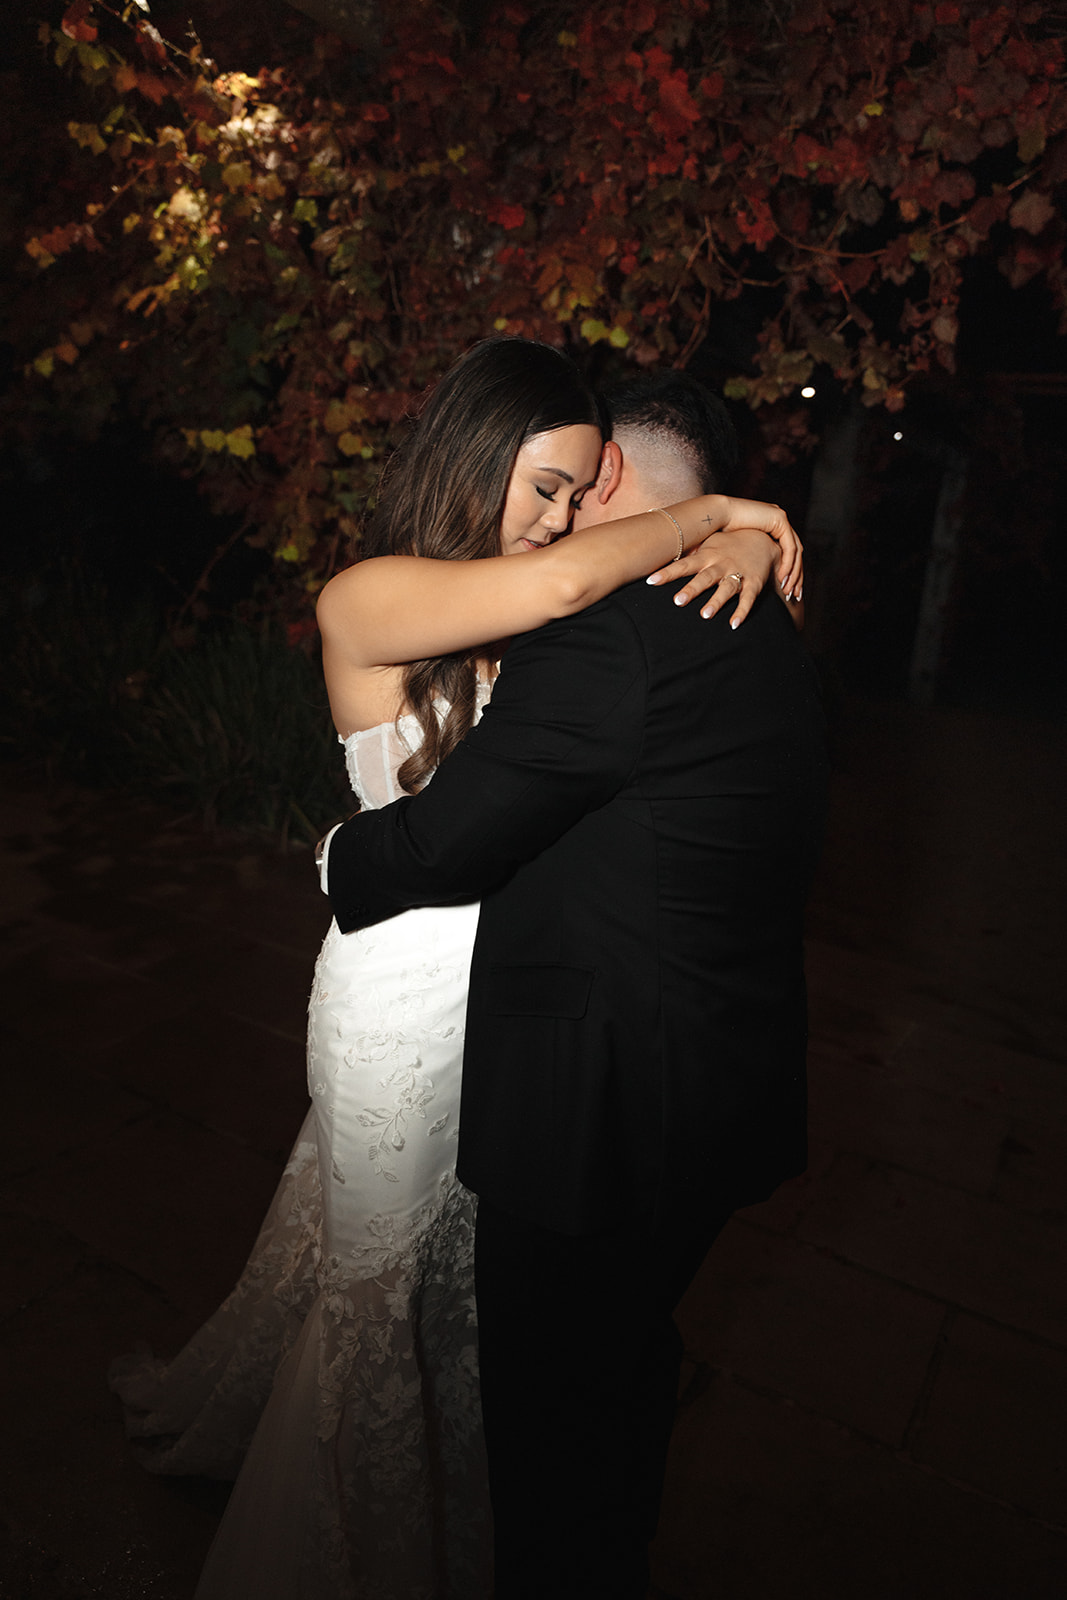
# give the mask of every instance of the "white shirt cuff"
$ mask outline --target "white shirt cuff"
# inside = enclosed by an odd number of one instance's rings
[[[337,830],[342,824],[338,823],[325,835],[316,854],[319,873],[320,888],[324,894],[328,894],[328,862],[330,842]]]

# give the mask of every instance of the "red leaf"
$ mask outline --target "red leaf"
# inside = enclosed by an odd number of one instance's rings
[[[875,263],[873,259],[868,257],[854,260],[848,263],[842,271],[841,276],[842,281],[850,293],[855,293],[866,287],[874,271]]]
[[[53,255],[57,256],[70,249],[72,244],[78,241],[81,230],[79,225],[73,223],[57,227],[49,232],[41,235],[39,241],[41,245]]]
[[[683,125],[692,124],[700,120],[701,115],[689,92],[685,72],[678,70],[668,78],[661,80],[659,90],[661,104],[671,119]]]
[[[526,212],[524,207],[499,201],[494,201],[487,212],[488,220],[498,224],[509,230],[516,229],[522,226],[526,218]]]
[[[681,143],[669,137],[670,130],[666,123],[666,119],[660,117],[657,113],[653,113],[650,119],[652,126],[665,137],[665,142],[660,151],[650,158],[648,164],[649,172],[656,175],[668,176],[677,172],[685,159],[685,149]]]
[[[738,228],[744,238],[762,250],[771,243],[776,236],[777,231],[769,205],[763,200],[750,196],[746,201],[748,212],[739,208],[735,215]]]
[[[1048,265],[1047,257],[1041,252],[1021,241],[1008,256],[1002,257],[998,264],[1007,277],[1013,288],[1020,288]]]
[[[827,156],[824,147],[808,134],[798,133],[792,142],[793,169],[798,176],[805,176],[809,167],[816,169]]]
[[[896,285],[902,285],[912,274],[912,266],[910,262],[910,245],[907,235],[899,235],[890,244],[883,254],[882,263],[882,274]]]
[[[1028,77],[1035,75],[1039,65],[1039,56],[1035,46],[1024,40],[1014,38],[1008,40],[1002,53],[1005,62],[1017,72]]]
[[[984,147],[976,129],[967,121],[949,123],[949,129],[943,149],[943,154],[946,159],[966,165],[971,163],[981,154]]]
[[[722,72],[714,71],[700,81],[699,88],[701,92],[707,99],[717,101],[723,96],[725,84]]]
[[[94,42],[99,34],[95,24],[86,20],[92,9],[93,0],[74,0],[65,13],[62,20],[61,29],[66,36],[77,42]]]
[[[148,60],[164,65],[168,59],[162,36],[157,28],[150,23],[142,22],[136,28],[135,36],[143,56]]]
[[[971,207],[967,215],[967,223],[979,236],[984,237],[994,225],[1006,216],[1012,199],[1009,194],[1003,193],[999,195],[982,197]]]
[[[950,310],[942,309],[934,318],[931,324],[931,331],[937,340],[946,344],[955,344],[958,336],[959,327],[957,318]]]
[[[979,56],[987,56],[1001,43],[1011,23],[1011,14],[1006,7],[1000,7],[989,15],[975,19],[969,25],[969,36],[972,47]]]
[[[933,183],[933,193],[937,200],[945,204],[956,207],[971,199],[975,191],[975,181],[971,173],[967,171],[946,169],[938,173]]]
[[[1039,192],[1030,190],[1012,205],[1009,216],[1012,226],[1024,230],[1034,236],[1039,235],[1056,214],[1056,210],[1047,197]]]
[[[981,135],[983,143],[987,148],[1001,148],[1011,142],[1015,136],[1015,131],[1010,121],[1004,117],[998,117],[990,120],[983,125]]]
[[[920,96],[922,106],[928,113],[935,114],[948,111],[952,105],[954,98],[950,83],[929,79],[923,84]],[[962,84],[965,80],[961,78],[952,78],[953,82]]]
[[[632,36],[638,36],[651,30],[656,25],[657,15],[655,7],[649,0],[637,0],[627,9],[626,20],[627,31]]]
[[[835,140],[831,153],[833,160],[833,174],[835,182],[840,183],[856,180],[862,181],[867,175],[867,166],[865,157],[852,139],[843,136]]]
[[[643,64],[650,77],[662,81],[670,76],[672,66],[671,59],[663,49],[657,45],[646,52]]]
[[[977,55],[973,49],[954,45],[947,51],[945,61],[945,75],[949,84],[957,86],[971,83],[977,69]]]
[[[169,88],[165,81],[153,74],[141,72],[137,74],[137,86],[139,91],[154,104],[159,105],[168,96]]]
[[[921,138],[929,120],[928,114],[917,99],[898,105],[894,112],[894,121],[898,132],[905,143],[915,143]]]

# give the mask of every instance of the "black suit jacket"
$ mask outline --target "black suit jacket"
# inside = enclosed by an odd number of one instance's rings
[[[573,618],[551,624],[512,642],[486,714],[418,797],[351,819],[331,840],[328,877],[333,910],[344,932],[418,905],[483,900],[470,980],[458,1168],[463,1183],[517,1214],[568,1234],[599,1231],[671,1206],[721,1209],[757,1200],[805,1165],[805,1007],[801,948],[802,912],[821,833],[825,780],[823,726],[813,671],[784,607],[768,592],[736,633],[723,613],[705,622],[694,605],[679,611],[664,591],[636,582]]]

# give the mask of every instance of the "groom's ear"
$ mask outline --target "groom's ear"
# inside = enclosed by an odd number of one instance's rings
[[[603,445],[600,467],[594,489],[597,501],[602,505],[607,505],[621,484],[623,461],[621,449],[614,440],[609,440]]]

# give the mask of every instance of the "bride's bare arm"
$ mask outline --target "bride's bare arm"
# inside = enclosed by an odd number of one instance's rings
[[[533,629],[549,621],[576,613],[619,587],[673,561],[681,539],[685,553],[694,552],[717,531],[756,530],[785,545],[796,538],[780,507],[712,494],[653,511],[580,530],[542,550],[472,561],[447,561],[405,556],[385,556],[364,561],[331,579],[318,599],[318,621],[334,670],[362,671],[452,652]],[[713,545],[689,572],[696,575],[711,563],[723,565]]]

